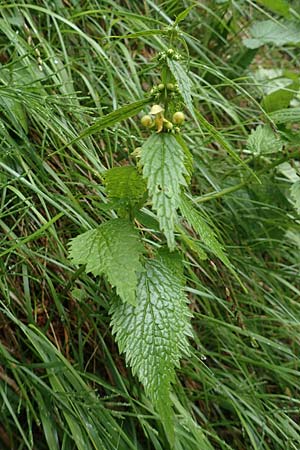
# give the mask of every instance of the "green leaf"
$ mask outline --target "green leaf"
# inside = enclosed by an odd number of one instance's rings
[[[15,125],[16,129],[20,129],[28,133],[28,127],[27,116],[24,108],[21,102],[13,97],[8,95],[2,91],[0,98],[0,104],[2,108],[5,115],[10,118],[13,124]]]
[[[247,149],[255,155],[260,155],[276,153],[281,152],[283,144],[281,140],[276,136],[272,129],[269,125],[259,125],[256,129],[251,131],[251,133],[248,138],[247,143]]]
[[[195,209],[191,201],[184,195],[182,195],[180,205],[180,209],[183,216],[189,223],[199,235],[201,239],[204,243],[226,266],[232,270],[232,265],[224,251],[223,246],[219,243],[211,226],[202,216],[199,210]]]
[[[159,259],[163,262],[165,266],[169,268],[171,272],[175,275],[182,285],[184,285],[185,281],[184,276],[184,266],[183,262],[182,255],[180,252],[176,251],[170,252],[168,248],[166,247],[162,247],[158,250],[157,255],[158,259]]]
[[[189,319],[191,315],[187,306],[187,299],[183,291],[183,287],[178,278],[176,270],[172,272],[170,262],[165,263],[162,255],[159,259],[148,260],[145,266],[145,270],[140,276],[137,291],[137,307],[121,303],[111,306],[113,332],[116,336],[120,351],[125,353],[127,362],[144,386],[146,393],[151,399],[158,411],[165,426],[166,431],[171,442],[174,440],[173,422],[170,395],[170,386],[175,378],[175,368],[179,363],[181,356],[190,354],[187,336],[191,336],[192,332]]]
[[[122,167],[117,167],[110,169],[105,172],[104,176],[106,187],[106,192],[109,198],[114,199],[121,199],[127,201],[129,205],[140,205],[145,197],[146,191],[147,189],[145,181],[141,175],[140,175],[135,167],[131,166],[124,166]]]
[[[274,13],[287,17],[289,16],[289,5],[287,1],[285,0],[256,0],[256,1],[264,6]]]
[[[72,144],[83,138],[87,137],[93,134],[97,133],[106,128],[111,127],[116,124],[137,114],[142,110],[144,106],[152,101],[151,98],[146,98],[120,108],[108,114],[101,117],[92,125],[84,130],[78,137],[67,144],[68,145]]]
[[[267,20],[263,21],[256,21],[250,29],[250,33],[253,38],[247,39],[249,38],[243,39],[244,45],[249,48],[254,49],[266,44],[272,44],[277,46],[281,46],[287,44],[298,44],[300,41],[300,27],[298,23],[292,22],[287,21],[282,23],[271,20]]]
[[[197,120],[195,115],[192,101],[191,88],[191,81],[188,75],[185,70],[179,62],[169,58],[168,57],[167,61],[169,68],[177,83],[181,95],[188,109],[192,115],[195,120]]]
[[[175,248],[174,228],[177,221],[177,208],[179,207],[181,187],[186,185],[185,176],[187,173],[184,163],[185,156],[182,148],[172,134],[167,134],[162,133],[151,135],[141,148],[141,162],[143,166],[143,175],[147,180],[148,190],[152,200],[153,207],[156,211],[160,226],[167,239],[168,245],[171,250]]]
[[[294,108],[284,109],[273,112],[269,115],[273,122],[277,124],[292,123],[299,122],[300,120],[300,107],[296,107],[298,108]]]
[[[181,134],[176,134],[175,137],[177,141],[180,145],[181,146],[184,153],[184,164],[187,171],[186,180],[189,185],[194,170],[193,161],[193,156],[191,152],[187,146]]]
[[[196,4],[190,6],[184,10],[177,16],[175,21],[174,23],[174,27],[175,27],[181,22],[185,19],[190,12],[196,5]]]
[[[127,221],[122,219],[113,219],[101,225],[97,228],[84,233],[71,240],[70,245],[70,254],[69,256],[74,264],[86,264],[86,273],[90,272],[96,276],[104,274],[112,286],[116,287],[117,293],[123,301],[135,305],[136,303],[136,297],[135,293],[137,284],[137,273],[143,270],[142,266],[139,261],[144,249],[139,239],[138,231]]]
[[[299,180],[293,184],[292,185],[290,189],[292,199],[294,200],[294,204],[296,211],[297,209],[298,214],[300,214],[300,180]]]
[[[288,88],[280,89],[279,89],[265,96],[262,101],[262,106],[266,112],[271,112],[285,108],[289,106],[291,101],[294,97],[296,95],[291,82],[291,84],[286,87]]]
[[[262,106],[267,112],[271,112],[282,109],[287,108],[290,104],[292,100],[297,94],[299,90],[299,81],[298,76],[292,73],[286,71],[282,73],[283,77],[280,81],[280,79],[270,80],[270,83],[272,91],[265,96],[262,101]],[[283,84],[283,86],[276,89],[276,83]],[[272,81],[275,85],[275,91],[272,87]]]

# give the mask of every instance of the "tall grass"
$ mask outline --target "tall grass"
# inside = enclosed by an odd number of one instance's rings
[[[105,449],[169,449],[161,421],[138,383],[119,355],[110,330],[108,311],[109,290],[104,281],[86,275],[67,261],[66,244],[71,237],[100,223],[107,214],[101,175],[106,168],[125,163],[144,137],[136,117],[117,126],[75,141],[76,137],[100,116],[142,97],[153,82],[159,81],[154,54],[165,47],[162,32],[192,1],[121,1],[45,2],[7,1],[0,6],[0,87],[1,191],[0,214],[1,241],[0,312],[0,386],[1,402],[0,447],[6,449],[68,450]],[[245,31],[254,18],[279,18],[257,2],[197,2],[181,26],[190,54],[189,60],[195,105],[215,128],[217,135],[189,120],[184,134],[194,156],[193,193],[204,213],[212,218],[244,287],[208,252],[208,259],[199,262],[193,253],[187,253],[188,290],[193,317],[194,337],[192,357],[182,362],[173,394],[176,417],[176,450],[237,449],[298,450],[300,445],[299,406],[299,219],[288,198],[289,182],[276,167],[291,159],[290,152],[268,160],[253,161],[242,152],[249,132],[263,117],[260,101],[260,87],[250,74],[260,65],[299,71],[296,48],[262,48],[252,53],[241,44]],[[225,153],[220,138],[242,156],[257,178]],[[292,163],[298,171],[298,159]]]

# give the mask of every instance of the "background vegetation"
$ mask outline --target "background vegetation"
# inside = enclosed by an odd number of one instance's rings
[[[109,216],[102,182],[105,169],[133,162],[130,153],[143,142],[145,135],[137,116],[73,142],[101,116],[143,97],[153,84],[160,81],[154,56],[163,49],[163,30],[174,23],[175,17],[192,5],[191,1],[47,0],[30,3],[5,1],[0,5],[0,179],[1,187],[0,212],[1,244],[0,277],[0,447],[4,449],[68,450],[115,449],[165,450],[169,448],[160,417],[120,355],[111,332],[108,300],[111,292],[104,279],[85,274],[67,259],[67,244],[70,238],[100,223]],[[299,264],[300,260],[299,79],[300,8],[299,1],[273,0],[205,0],[196,2],[180,26],[183,39],[189,50],[189,69],[195,109],[208,121],[197,124],[190,116],[184,129],[184,137],[194,156],[193,195],[201,210],[212,222],[241,281],[234,276],[197,236],[192,237],[197,253],[182,239],[179,244],[188,262],[185,267],[194,334],[191,357],[182,360],[172,394],[176,416],[174,449],[179,450],[233,449],[298,450],[300,446],[299,403]],[[238,155],[244,163],[237,162],[228,152]]]

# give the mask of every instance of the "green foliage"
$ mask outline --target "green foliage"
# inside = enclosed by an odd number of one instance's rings
[[[208,0],[204,2],[101,1],[64,2],[5,2],[0,5],[0,192],[0,389],[1,407],[0,448],[4,450],[92,449],[119,450],[296,450],[300,449],[299,417],[299,235],[299,88],[298,27],[300,9],[297,1],[271,0]],[[154,172],[145,178],[140,148],[147,139],[163,143],[157,153],[148,152],[145,165],[161,164],[155,167],[168,193],[176,185],[175,202],[161,194],[161,184],[146,187]],[[140,127],[140,119],[155,103],[164,108],[162,116],[151,115],[151,128]],[[66,258],[68,241],[82,230],[90,230],[70,243],[79,267]],[[170,124],[176,111],[185,111],[185,124]],[[249,37],[254,23],[254,49],[244,46],[243,37]],[[167,232],[173,243],[173,252],[164,243]],[[124,356],[118,352],[115,336],[124,347]],[[160,194],[163,210],[154,208]],[[113,334],[109,323],[117,319]],[[159,354],[155,342],[164,343]],[[126,324],[134,326],[132,336]],[[193,334],[192,346],[186,339]]]
[[[123,301],[135,305],[136,299],[137,273],[143,270],[140,262],[140,258],[143,252],[143,247],[139,241],[139,237],[137,232],[128,221],[121,219],[115,219],[107,222],[101,225],[97,228],[84,233],[71,240],[70,245],[70,257],[73,264],[86,264],[86,273],[90,272],[95,276],[104,274],[108,279],[112,286],[115,286],[118,294]]]
[[[187,183],[189,184],[191,180],[191,178],[193,174],[194,169],[193,164],[193,155],[186,144],[186,143],[182,135],[178,134],[174,136],[181,147],[184,153],[184,165],[187,172],[185,176]]]
[[[275,89],[271,89],[273,90],[262,98],[262,105],[265,111],[269,113],[278,110],[290,107],[291,102],[295,97],[299,89],[299,82],[298,77],[293,74],[283,73],[284,77],[283,79],[285,86],[279,89],[276,89],[276,84],[275,85]]]
[[[250,29],[251,38],[245,38],[243,42],[245,46],[251,49],[254,49],[266,44],[272,44],[278,46],[289,44],[298,44],[300,41],[300,28],[298,23],[289,21],[284,22],[280,22],[271,20],[266,20],[262,21],[258,21],[253,24]]]
[[[168,66],[177,83],[178,83],[179,90],[186,105],[193,117],[195,118],[194,109],[192,101],[191,88],[191,81],[188,75],[182,65],[178,61],[168,58],[167,63],[168,61]]]
[[[147,189],[145,181],[134,166],[126,166],[124,167],[115,167],[106,171],[104,175],[107,195],[111,200],[120,200],[120,204],[126,209],[137,208],[141,207],[145,199]]]
[[[291,196],[294,202],[295,208],[297,211],[299,215],[300,213],[300,180],[292,184],[291,189],[290,187]]]
[[[175,247],[174,229],[177,221],[177,208],[179,207],[181,187],[187,185],[184,177],[187,173],[184,163],[185,156],[181,146],[178,143],[174,136],[170,134],[153,134],[143,145],[141,151],[141,162],[143,166],[143,175],[147,180],[148,190],[151,197],[154,209],[156,210],[161,229],[164,233],[167,239],[168,245],[171,250]]]
[[[227,267],[232,268],[232,266],[227,256],[224,252],[223,246],[219,243],[211,226],[204,218],[200,213],[200,211],[196,209],[188,198],[183,194],[180,201],[180,209],[183,216],[189,223],[194,229],[200,237],[203,242]]]
[[[272,12],[276,13],[285,17],[289,17],[289,2],[286,0],[257,0],[259,4],[260,4],[266,7],[272,11]]]
[[[278,110],[275,111],[270,114],[271,119],[277,124],[285,124],[298,122],[300,119],[300,110],[299,106],[294,108]]]
[[[146,392],[156,406],[171,441],[174,442],[174,436],[170,392],[170,384],[175,381],[175,372],[174,367],[178,366],[181,356],[190,354],[187,337],[192,335],[189,319],[190,315],[187,305],[187,299],[183,291],[183,287],[177,276],[178,270],[177,265],[173,269],[170,257],[165,264],[164,256],[156,259],[148,260],[145,266],[145,270],[140,277],[137,290],[137,307],[121,303],[113,305],[111,310],[113,330],[121,352],[125,352],[126,360],[145,387]]]
[[[272,129],[269,125],[260,125],[252,131],[248,138],[247,143],[247,149],[254,155],[261,155],[278,153],[282,150],[283,144],[280,138],[276,136]]]
[[[92,125],[87,128],[75,139],[71,142],[73,143],[83,138],[99,132],[104,129],[111,127],[120,122],[139,113],[139,112],[152,100],[148,98],[143,99],[122,107],[112,112],[101,117]]]

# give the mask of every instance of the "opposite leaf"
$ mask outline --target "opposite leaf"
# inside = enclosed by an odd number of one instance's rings
[[[144,249],[139,239],[138,233],[128,221],[121,219],[115,219],[102,224],[97,228],[84,233],[71,240],[70,245],[70,258],[74,264],[86,264],[86,272],[92,272],[95,276],[104,274],[112,285],[116,287],[117,293],[123,301],[135,305],[136,301],[137,272],[141,272],[143,268],[139,261]]]
[[[141,162],[143,166],[143,174],[147,181],[148,189],[149,193],[152,198],[153,208],[156,210],[161,230],[164,232],[170,249],[174,249],[175,245],[174,233],[174,229],[177,218],[177,208],[179,207],[181,187],[186,185],[185,176],[187,172],[184,164],[185,156],[182,148],[173,135],[161,133],[159,134],[153,134],[144,144],[141,149]]]
[[[158,410],[165,426],[168,436],[172,441],[173,431],[171,401],[169,396],[170,384],[174,381],[175,373],[175,366],[179,366],[179,360],[183,354],[188,354],[188,345],[187,336],[191,336],[190,315],[184,290],[178,278],[176,269],[173,273],[169,259],[166,265],[162,255],[156,260],[148,260],[145,266],[145,270],[140,276],[137,292],[138,303],[136,307],[120,303],[112,307],[112,326],[121,352],[125,352],[127,362],[143,384],[147,393]]]

